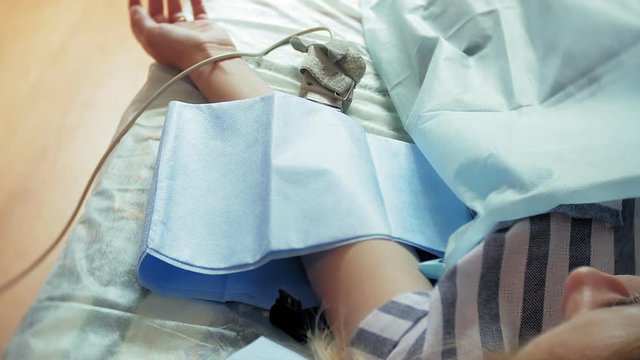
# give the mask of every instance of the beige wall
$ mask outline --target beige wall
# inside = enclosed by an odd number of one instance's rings
[[[71,211],[94,165],[105,148],[126,105],[144,81],[150,60],[138,47],[129,31],[126,0],[100,0],[84,1],[0,0],[0,89],[0,282],[4,282],[40,254],[58,233]],[[26,309],[32,302],[56,259],[57,251],[43,266],[7,294],[0,296],[0,349],[4,349],[7,341]]]

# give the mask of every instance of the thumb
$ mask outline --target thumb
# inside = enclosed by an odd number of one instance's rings
[[[144,7],[138,4],[134,4],[134,5],[130,7],[130,15],[131,27],[134,34],[139,39],[151,28],[155,27],[157,24],[150,16]],[[132,3],[136,3],[133,0]]]

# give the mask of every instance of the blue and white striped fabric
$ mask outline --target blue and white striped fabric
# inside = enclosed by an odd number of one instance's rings
[[[619,213],[621,221],[617,226],[595,219],[572,217],[562,213],[551,213],[536,216],[517,222],[509,229],[491,234],[482,243],[445,274],[432,294],[411,293],[398,296],[370,314],[362,323],[352,339],[351,346],[354,351],[373,359],[482,359],[485,352],[512,351],[522,346],[539,334],[559,324],[562,319],[560,304],[564,283],[570,271],[581,266],[590,266],[611,274],[640,275],[640,202],[637,198],[621,201]]]

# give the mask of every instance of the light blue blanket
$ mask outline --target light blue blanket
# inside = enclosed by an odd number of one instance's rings
[[[407,130],[438,173],[465,204],[478,212],[478,217],[455,233],[450,240],[445,259],[450,266],[481,240],[499,222],[545,212],[561,204],[590,203],[640,196],[640,93],[640,1],[524,0],[362,0],[361,4],[366,43]]]

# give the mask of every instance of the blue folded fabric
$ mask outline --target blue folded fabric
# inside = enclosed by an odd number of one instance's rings
[[[640,117],[637,110],[640,97],[640,2],[636,0],[602,1],[555,0],[551,1],[514,0],[510,1],[448,0],[361,0],[360,5],[367,48],[396,108],[405,128],[439,174],[467,206],[478,213],[474,220],[453,234],[446,249],[445,262],[449,269],[501,223],[547,212],[562,205],[597,203],[640,196],[640,134]]]
[[[193,105],[175,102],[170,104],[160,145],[153,183],[150,191],[138,273],[140,282],[147,288],[166,294],[208,299],[218,301],[239,301],[265,308],[272,306],[280,287],[300,298],[305,306],[317,303],[297,256],[367,239],[384,238],[395,240],[441,255],[450,234],[467,221],[466,208],[452,193],[427,162],[415,145],[368,134],[352,119],[327,107],[293,96],[277,92],[260,98],[215,104]]]

